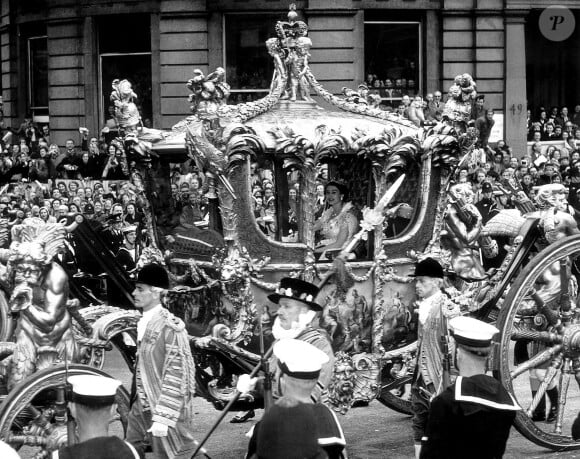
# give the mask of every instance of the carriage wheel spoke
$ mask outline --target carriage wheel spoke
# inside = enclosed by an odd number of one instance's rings
[[[560,267],[560,288],[561,292],[560,303],[560,310],[563,316],[568,316],[571,309],[571,302],[569,289],[570,285],[569,284],[570,280],[568,275],[569,271],[568,263],[569,259],[568,258],[564,258],[559,261]]]
[[[534,397],[530,406],[527,411],[528,416],[532,417],[533,412],[536,408],[541,400],[545,395],[547,389],[557,374],[559,369],[561,368],[563,359],[561,355],[557,355],[554,359],[540,385]]]
[[[549,361],[557,354],[562,350],[562,345],[558,344],[543,351],[537,354],[533,357],[527,361],[519,365],[512,371],[510,375],[512,379],[513,379],[529,370]]]
[[[564,415],[565,407],[567,400],[567,394],[569,387],[570,379],[572,371],[571,359],[565,357],[560,378],[559,387],[558,407],[557,418],[554,431],[557,434],[561,434]]]
[[[543,331],[540,331],[522,328],[517,328],[512,332],[511,337],[512,340],[530,340],[550,344],[562,344],[562,337],[555,333]]]

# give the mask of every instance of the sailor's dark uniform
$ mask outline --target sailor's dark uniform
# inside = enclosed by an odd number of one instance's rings
[[[139,459],[139,456],[133,446],[117,437],[97,437],[81,443],[65,447],[53,453],[52,459]]]
[[[515,400],[496,379],[483,374],[470,377],[458,377],[455,383],[432,401],[430,409],[426,434],[421,451],[421,459],[443,458],[448,459],[460,458],[481,459],[495,459],[503,456],[511,427],[519,407]]]
[[[318,437],[318,443],[325,451],[329,459],[342,459],[346,457],[345,453],[346,441],[341,427],[335,414],[325,405],[318,403],[306,405],[312,410],[312,415],[315,421]],[[257,450],[257,438],[260,426],[260,421],[254,427],[248,449],[247,458],[252,458]]]

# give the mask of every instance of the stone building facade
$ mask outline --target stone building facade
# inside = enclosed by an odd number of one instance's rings
[[[197,67],[206,73],[218,66],[226,66],[236,98],[257,97],[270,85],[263,77],[269,70],[263,39],[272,36],[274,22],[285,18],[289,2],[277,0],[26,0],[1,0],[0,31],[1,86],[6,124],[16,128],[28,113],[41,122],[49,122],[53,140],[62,145],[68,137],[78,138],[78,126],[85,126],[95,133],[106,123],[111,78],[135,79],[145,118],[155,127],[168,128],[188,114],[186,82]],[[458,73],[472,73],[478,84],[478,91],[486,95],[486,105],[502,113],[506,139],[516,152],[524,151],[527,107],[539,102],[527,100],[537,94],[541,95],[545,105],[577,104],[570,98],[580,92],[575,78],[564,84],[564,91],[556,78],[551,85],[539,87],[540,76],[548,71],[541,64],[547,55],[556,56],[567,71],[575,71],[580,57],[578,31],[562,43],[547,42],[539,34],[537,23],[540,12],[554,3],[550,0],[297,0],[295,5],[301,17],[308,23],[313,44],[310,65],[320,81],[333,92],[340,93],[342,87],[355,87],[373,75],[395,88],[380,88],[387,104],[395,105],[403,93],[425,93],[447,88]],[[562,0],[558,4],[569,8],[580,24],[580,4],[575,0]]]

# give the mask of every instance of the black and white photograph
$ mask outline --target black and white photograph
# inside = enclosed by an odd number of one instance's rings
[[[580,456],[580,0],[0,0],[0,458],[5,459],[553,459]]]

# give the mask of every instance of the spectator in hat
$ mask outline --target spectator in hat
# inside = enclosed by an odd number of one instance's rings
[[[195,381],[195,367],[190,348],[188,334],[183,322],[161,305],[161,294],[169,288],[169,277],[167,271],[161,265],[152,263],[144,266],[137,275],[136,285],[133,295],[135,307],[143,311],[143,316],[139,321],[137,327],[137,338],[138,344],[134,378],[131,410],[129,414],[126,439],[142,453],[144,449],[146,438],[150,437],[154,455],[159,458],[192,457],[196,443],[193,436]]]
[[[75,375],[68,378],[68,381],[72,387],[72,392],[69,409],[76,426],[78,442],[69,446],[64,447],[53,453],[52,459],[139,459],[139,455],[132,445],[115,436],[110,436],[109,431],[110,421],[116,410],[115,397],[121,382],[108,377],[93,375]]]
[[[122,246],[124,241],[123,232],[122,234],[123,223],[122,214],[117,213],[113,213],[107,217],[108,228],[103,229],[103,234],[104,240],[108,245],[109,250],[114,254],[116,254]]]
[[[83,208],[83,213],[87,219],[91,219],[93,218],[95,213],[95,209],[93,204],[87,203]]]
[[[482,224],[485,225],[493,216],[497,214],[497,208],[495,200],[493,194],[493,187],[488,181],[483,182],[481,190],[482,194],[482,198],[475,204],[475,206],[481,214],[482,220]]]
[[[345,457],[346,440],[336,416],[325,404],[313,403],[311,396],[312,391],[316,385],[323,365],[328,361],[328,356],[322,351],[303,341],[295,339],[285,339],[277,342],[273,349],[281,374],[279,382],[282,396],[255,427],[252,432],[247,457],[268,458],[312,457],[317,448],[323,448],[328,459],[339,459]],[[300,451],[299,447],[308,447],[309,451]]]
[[[503,457],[511,428],[517,412],[521,409],[513,397],[501,384],[498,380],[486,374],[487,360],[491,349],[492,339],[499,331],[496,327],[472,318],[461,316],[449,320],[449,326],[456,345],[455,364],[460,374],[454,383],[432,401],[429,414],[429,419],[421,453],[421,459],[443,458],[447,459],[472,458],[490,459]]]
[[[458,309],[442,291],[444,272],[439,262],[432,258],[426,258],[417,264],[414,275],[416,292],[418,299],[417,305],[418,321],[418,335],[417,366],[411,390],[411,405],[413,413],[412,424],[415,448],[415,457],[419,459],[421,448],[421,441],[425,434],[428,419],[430,399],[443,389],[443,363],[444,351],[441,338],[447,335],[447,319],[459,313]]]
[[[288,338],[294,338],[311,344],[323,352],[328,356],[328,361],[323,366],[318,381],[311,394],[312,398],[316,402],[328,400],[327,388],[331,380],[334,361],[334,355],[331,343],[326,332],[317,327],[315,320],[323,308],[315,301],[320,289],[315,285],[297,278],[282,278],[279,287],[276,292],[267,297],[278,306],[277,316],[272,327],[273,336],[277,340]],[[250,392],[256,388],[257,378],[250,379],[248,375],[241,375],[238,381],[238,390],[243,393]],[[272,385],[274,397],[280,396],[277,391],[280,371],[276,370]],[[238,414],[238,420],[235,416],[231,422],[243,422],[253,416],[250,411],[244,415]],[[274,357],[269,367],[277,370],[277,363]]]

